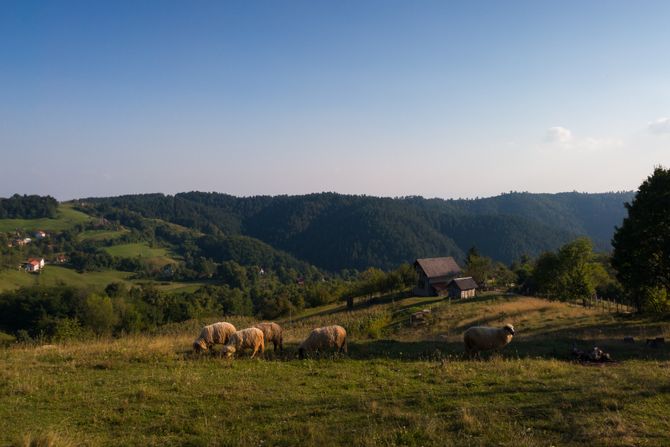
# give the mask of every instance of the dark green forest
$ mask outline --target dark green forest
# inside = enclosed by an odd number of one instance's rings
[[[536,256],[547,250],[554,250],[579,236],[589,237],[598,251],[611,251],[610,241],[616,225],[620,224],[625,214],[624,203],[632,199],[633,192],[622,192],[597,194],[571,193],[550,194],[510,193],[486,199],[457,200],[425,199],[421,197],[386,198],[325,193],[296,196],[261,196],[240,198],[220,193],[187,192],[174,195],[150,194],[84,199],[79,203],[103,217],[116,220],[132,211],[145,218],[158,218],[194,229],[228,242],[221,244],[220,250],[230,251],[232,245],[243,246],[253,243],[245,237],[259,240],[279,253],[266,256],[289,256],[329,271],[348,269],[362,270],[371,266],[388,269],[420,257],[452,255],[462,262],[470,246],[476,246],[481,253],[501,262],[510,263],[525,255]],[[214,255],[219,248],[210,246],[207,253]]]
[[[0,219],[4,218],[19,219],[46,218],[52,218],[56,217],[58,205],[58,201],[54,198],[50,196],[26,195],[16,194],[8,198],[0,198]]]

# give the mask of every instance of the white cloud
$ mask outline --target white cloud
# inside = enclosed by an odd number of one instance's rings
[[[572,131],[564,127],[558,126],[547,129],[545,138],[545,142],[554,147],[558,147],[562,149],[572,150],[593,151],[623,146],[623,141],[615,138],[605,138],[583,137],[573,135]]]
[[[551,143],[568,144],[573,138],[572,133],[569,129],[559,126],[555,126],[557,127],[552,127],[547,130],[545,140]]]
[[[670,118],[666,117],[662,117],[648,124],[648,128],[651,133],[658,134],[665,134],[670,133]]]

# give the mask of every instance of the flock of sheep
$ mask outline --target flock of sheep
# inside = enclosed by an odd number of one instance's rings
[[[203,327],[199,336],[193,343],[193,349],[197,352],[209,351],[215,344],[223,344],[222,354],[228,357],[246,350],[250,350],[252,359],[258,352],[263,353],[267,344],[273,343],[275,352],[278,348],[283,352],[283,330],[278,324],[271,322],[259,323],[249,328],[238,330],[231,324],[227,322],[219,322]],[[468,328],[464,334],[465,352],[471,356],[477,355],[480,351],[499,349],[510,343],[516,331],[510,323],[501,328],[495,328],[479,326]],[[347,333],[343,327],[336,325],[313,329],[305,340],[298,347],[299,357],[303,358],[307,352],[320,352],[332,350],[347,353]]]
[[[237,352],[248,350],[252,351],[251,359],[259,352],[263,354],[266,344],[273,343],[275,352],[278,348],[283,352],[283,329],[275,322],[258,323],[252,327],[237,331],[232,324],[225,322],[219,322],[203,327],[199,336],[193,343],[193,347],[196,352],[202,352],[210,350],[215,344],[223,344],[222,354],[228,357],[232,356]],[[308,337],[298,346],[299,354],[302,359],[307,352],[314,351],[321,352],[334,349],[338,352],[347,352],[347,336],[346,331],[342,326],[335,325],[313,329]]]

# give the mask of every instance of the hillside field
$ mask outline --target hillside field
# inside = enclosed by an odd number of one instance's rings
[[[0,349],[0,445],[21,445],[41,441],[48,445],[353,445],[357,446],[396,445],[611,446],[670,445],[670,353],[667,347],[646,348],[641,338],[670,335],[670,324],[534,298],[491,295],[456,304],[434,298],[382,299],[378,305],[359,305],[353,312],[333,304],[284,321],[286,351],[282,354],[267,350],[264,359],[224,359],[214,355],[192,355],[189,347],[203,321],[164,327],[159,333],[113,339],[87,340],[44,346],[17,346]],[[518,335],[500,354],[484,355],[482,360],[464,359],[460,340],[463,329],[478,322],[496,325],[506,321],[515,325]],[[296,344],[314,327],[337,323],[347,327],[350,337],[348,354],[296,360]],[[615,364],[585,365],[571,361],[569,354],[573,342],[584,350],[596,344],[613,355]],[[406,324],[410,312],[431,307],[431,321],[417,329]],[[250,326],[252,319],[229,318],[238,327]],[[636,344],[623,344],[623,335],[635,336]]]
[[[171,292],[193,292],[207,283],[207,281],[175,282],[131,279],[134,273],[112,270],[106,270],[98,272],[91,272],[79,273],[72,269],[56,265],[48,265],[38,274],[33,274],[20,270],[0,270],[0,292],[16,289],[20,287],[28,287],[38,285],[51,286],[62,284],[80,288],[101,290],[112,282],[122,283],[128,287],[135,285],[151,285],[160,290]]]
[[[61,203],[58,208],[58,217],[54,219],[45,218],[35,219],[0,219],[0,232],[11,232],[17,229],[30,232],[38,230],[51,231],[61,231],[69,229],[78,224],[84,224],[90,221],[91,217],[86,214],[76,210],[69,204]]]

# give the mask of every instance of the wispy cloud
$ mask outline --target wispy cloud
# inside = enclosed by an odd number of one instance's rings
[[[666,117],[662,117],[652,122],[648,123],[648,128],[651,133],[656,134],[670,134],[670,118]]]
[[[552,143],[566,144],[572,141],[573,138],[572,133],[569,129],[559,126],[549,128],[546,132],[545,141]]]
[[[545,142],[552,146],[565,149],[594,151],[609,148],[622,146],[624,141],[614,138],[606,138],[582,137],[574,135],[570,129],[560,126],[548,128],[545,135]]]

